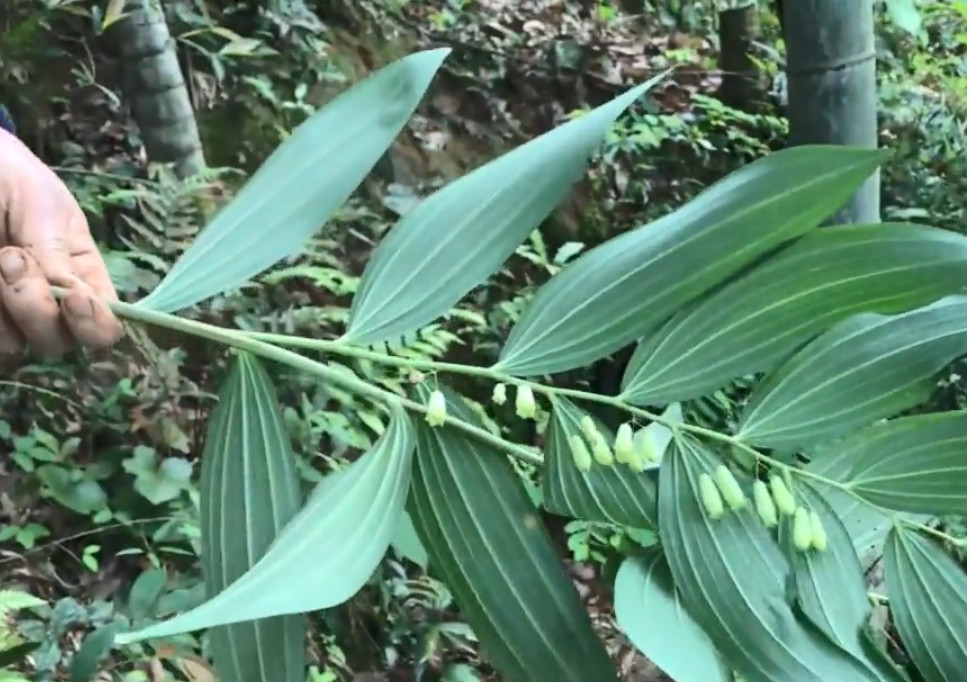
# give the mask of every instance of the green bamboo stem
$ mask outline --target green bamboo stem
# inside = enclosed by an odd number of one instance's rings
[[[877,120],[876,59],[873,0],[796,0],[781,3],[787,51],[788,111],[791,145],[820,144],[847,145],[874,149],[878,146]],[[830,224],[852,223],[865,224],[880,222],[880,176],[877,170],[841,210],[830,220]]]

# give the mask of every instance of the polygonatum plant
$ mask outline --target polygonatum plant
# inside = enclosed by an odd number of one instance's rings
[[[304,614],[344,603],[363,587],[382,559],[403,519],[415,529],[433,571],[447,584],[489,661],[507,682],[609,682],[618,677],[509,458],[541,466],[544,506],[549,513],[652,530],[659,544],[624,561],[615,583],[616,618],[629,639],[678,682],[897,682],[906,679],[869,620],[874,604],[887,604],[908,662],[928,682],[951,682],[967,671],[967,579],[954,553],[958,543],[936,525],[938,515],[967,513],[967,413],[915,414],[946,364],[967,352],[967,237],[913,223],[821,226],[888,157],[882,150],[807,145],[779,151],[740,168],[667,216],[612,238],[566,266],[536,292],[490,368],[412,360],[389,350],[448,312],[468,291],[486,281],[564,198],[617,118],[664,74],[472,171],[429,196],[395,225],[371,255],[341,338],[324,340],[221,328],[172,314],[237,286],[293,253],[326,222],[379,159],[415,109],[448,51],[431,49],[396,61],[347,91],[295,130],[179,260],[155,291],[137,304],[113,304],[120,316],[216,340],[238,352],[209,425],[201,488],[205,602],[190,611],[115,638],[117,645],[210,628],[215,667],[232,682],[295,682],[304,679]],[[373,402],[386,417],[382,434],[370,453],[324,479],[307,500],[300,499],[291,447],[264,362],[282,363]],[[511,402],[518,419],[532,419],[539,404],[551,412],[544,451],[507,441],[444,382],[448,373],[492,382],[494,402]],[[735,428],[727,433],[688,422],[680,405],[753,374],[758,380]],[[637,345],[616,397],[556,386],[555,374],[588,365],[631,343]],[[410,393],[396,394],[304,353],[360,358],[414,370]],[[869,594],[862,570],[883,557],[886,593]],[[587,409],[597,402],[626,416],[613,431]]]

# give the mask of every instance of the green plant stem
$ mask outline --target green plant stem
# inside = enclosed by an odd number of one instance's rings
[[[354,393],[383,404],[399,401],[405,409],[422,415],[426,415],[426,406],[372,385],[347,372],[338,370],[282,347],[286,346],[368,360],[386,365],[432,372],[447,372],[485,378],[492,381],[530,387],[535,391],[550,396],[556,395],[607,404],[645,419],[663,424],[674,432],[688,432],[700,437],[725,443],[748,453],[758,461],[788,470],[803,478],[811,479],[837,489],[891,517],[896,522],[922,531],[956,545],[960,543],[954,538],[930,526],[899,517],[892,511],[871,503],[855,493],[845,484],[804,469],[793,467],[767,456],[732,436],[696,425],[677,423],[649,411],[629,405],[618,398],[540,384],[492,371],[488,368],[417,359],[401,358],[335,341],[312,339],[280,334],[228,330],[220,327],[142,308],[122,302],[109,302],[111,309],[121,318],[167,328],[216,341],[307,372],[341,386]],[[489,432],[447,415],[447,424],[518,459],[533,464],[541,464],[544,458],[532,449],[509,442]],[[66,292],[55,287],[55,295],[62,296]]]
[[[245,336],[278,346],[294,347],[329,354],[362,359],[385,365],[430,372],[452,373],[483,378],[499,383],[531,387],[534,392],[550,396],[570,397],[608,405],[653,422],[661,423],[675,432],[688,432],[706,439],[721,442],[745,452],[760,462],[789,471],[802,478],[813,480],[841,491],[865,505],[875,508],[899,523],[917,529],[951,543],[958,544],[957,539],[930,526],[897,516],[893,511],[878,506],[858,495],[845,484],[804,469],[790,466],[764,454],[733,436],[696,425],[672,422],[657,414],[628,404],[619,398],[541,384],[493,371],[488,368],[428,360],[404,358],[387,354],[338,341],[314,339],[282,334],[255,332],[241,332]]]
[[[482,367],[420,359],[403,358],[337,341],[305,338],[292,335],[245,331],[240,334],[278,346],[302,349],[371,361],[384,365],[429,372],[451,373],[477,377],[500,383],[531,387],[535,392],[611,404],[628,410],[630,406],[612,397],[572,389],[550,386],[493,371],[486,367]]]
[[[159,326],[212,340],[309,373],[341,386],[354,393],[383,404],[399,401],[405,409],[422,415],[426,415],[426,406],[370,384],[348,372],[337,370],[327,365],[238,331],[228,330],[217,326],[147,309],[121,302],[111,302],[110,307],[117,316],[124,319]],[[544,458],[538,453],[523,446],[511,443],[487,431],[447,415],[446,424],[528,463],[541,464]],[[63,290],[54,292],[63,295]]]

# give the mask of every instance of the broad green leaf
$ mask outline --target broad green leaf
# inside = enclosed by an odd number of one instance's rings
[[[844,203],[886,156],[880,151],[834,146],[803,146],[782,150],[750,164],[713,185],[689,203],[664,218],[621,235],[588,252],[563,269],[537,292],[510,334],[495,369],[518,376],[552,373],[584,366],[624,346],[656,328],[685,304],[716,286],[764,254],[814,228]]]
[[[506,455],[449,427],[433,428],[421,422],[417,427],[418,444],[409,509],[432,566],[450,590],[462,614],[478,638],[488,660],[507,682],[614,682],[618,675],[591,627],[589,617],[563,568],[546,532]],[[447,391],[449,413],[473,424],[481,423],[458,397]]]
[[[797,597],[806,615],[836,643],[854,653],[858,645],[860,629],[868,617],[871,609],[867,596],[860,562],[847,532],[829,504],[807,484],[800,482],[795,486],[799,502],[819,515],[828,536],[828,550],[823,552],[812,551],[804,553],[795,550],[791,545],[791,520],[783,518],[779,535],[792,561]]]
[[[659,404],[706,395],[737,377],[770,370],[808,338],[858,312],[898,313],[962,290],[967,279],[967,236],[939,229],[908,224],[859,225],[812,232],[759,267],[680,312],[640,344],[628,365],[623,381],[623,398],[635,404]]]
[[[829,444],[821,449],[808,452],[814,459],[804,468],[813,474],[817,474],[833,482],[829,484],[814,480],[810,483],[826,500],[848,532],[865,571],[875,562],[881,558],[884,541],[894,522],[893,515],[871,506],[850,492],[837,487],[839,483],[849,480],[852,470],[852,464],[849,459],[835,456],[841,446],[848,450],[851,437]],[[912,514],[896,514],[903,517],[918,518]],[[865,431],[859,431],[855,437],[860,439]]]
[[[90,682],[95,679],[98,672],[99,663],[106,658],[110,652],[117,627],[113,622],[95,630],[85,637],[84,641],[71,659],[70,666],[69,682]]]
[[[150,616],[157,606],[167,584],[167,571],[162,568],[152,568],[141,573],[133,583],[128,596],[127,615],[132,620],[138,620]]]
[[[718,460],[698,442],[684,436],[677,438],[662,465],[659,481],[659,520],[662,543],[682,604],[707,634],[723,657],[749,682],[872,682],[868,668],[833,642],[789,605],[786,589],[790,566],[783,552],[749,506],[738,512],[730,512],[717,521],[710,520],[701,505],[697,483],[700,472],[711,472]]]
[[[649,549],[638,555],[626,558],[617,572],[614,589],[614,606],[617,623],[635,646],[641,652],[675,682],[729,682],[732,678],[727,672],[710,639],[685,609],[681,603],[665,558],[659,549]]]
[[[60,504],[80,514],[91,514],[105,507],[108,501],[107,494],[102,486],[95,480],[88,476],[76,477],[78,473],[83,473],[83,469],[78,468],[70,470],[60,465],[46,464],[37,468],[35,472],[36,477],[43,486],[40,492],[45,496],[50,497]]]
[[[903,417],[858,431],[829,447],[830,453],[817,462],[828,472],[823,474],[843,484],[850,493],[879,506],[894,510],[922,514],[967,514],[967,411],[954,411]]]
[[[0,620],[5,620],[11,616],[14,612],[22,609],[35,608],[46,605],[46,601],[28,593],[18,590],[0,589]]]
[[[871,655],[865,631],[872,608],[867,595],[862,566],[850,536],[833,508],[814,487],[800,482],[796,487],[801,502],[820,516],[828,538],[828,549],[823,552],[798,552],[791,546],[791,521],[787,518],[783,519],[780,528],[782,541],[792,562],[796,599],[804,614],[834,642],[866,665],[872,680],[883,682],[904,682],[893,666],[884,663],[882,656]]]
[[[903,645],[926,682],[950,682],[961,680],[967,667],[967,576],[960,565],[931,539],[897,525],[889,534],[884,555],[886,583],[892,616]]]
[[[368,580],[386,552],[403,509],[410,480],[415,437],[409,417],[396,405],[387,429],[372,450],[346,468],[328,476],[319,484],[300,513],[284,527],[265,555],[245,574],[217,595],[186,613],[135,632],[119,635],[115,640],[119,644],[189,632],[205,628],[289,614],[302,613],[333,607],[352,597]]]
[[[553,403],[553,411],[548,430],[542,486],[545,508],[550,512],[579,519],[602,521],[639,528],[657,528],[657,471],[653,469],[638,473],[631,471],[627,466],[616,464],[610,467],[595,465],[586,473],[578,469],[573,460],[568,440],[569,434],[581,434],[580,422],[585,412],[566,399],[555,396]],[[605,425],[595,420],[601,433],[612,443],[614,438]]]
[[[200,501],[201,561],[207,599],[212,599],[248,572],[263,556],[284,527],[298,514],[302,502],[296,460],[271,380],[256,357],[240,353],[220,392],[219,402],[210,419],[202,461]],[[305,648],[306,624],[303,614],[293,614],[213,628],[210,633],[213,662],[221,677],[239,682],[304,682],[306,665]]]
[[[155,449],[145,446],[136,446],[130,457],[123,460],[122,465],[125,471],[135,476],[133,488],[155,506],[177,498],[186,490],[191,487],[192,465],[188,460],[178,457],[169,457],[159,460]]]
[[[450,49],[435,49],[412,54],[377,71],[322,108],[300,126],[267,159],[231,203],[221,211],[171,269],[160,285],[137,305],[153,310],[171,313],[238,286],[284,258],[296,254],[306,241],[335,213],[385,153],[414,111]]]
[[[591,156],[616,118],[631,104],[667,75],[663,73],[584,115],[545,134],[462,177],[427,198],[401,219],[373,252],[352,305],[346,339],[365,344],[381,342],[413,332],[449,311],[466,293],[492,275],[566,196],[573,183],[585,173]]]
[[[801,447],[832,439],[882,418],[889,417],[922,402],[933,388],[935,375],[952,360],[967,352],[967,296],[948,296],[928,306],[896,315],[860,314],[843,321],[801,349],[755,389],[741,418],[738,437],[748,443],[775,448]]]

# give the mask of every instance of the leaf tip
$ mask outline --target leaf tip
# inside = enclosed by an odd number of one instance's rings
[[[412,63],[422,63],[429,67],[435,72],[442,64],[452,52],[452,48],[446,47],[442,47],[420,51],[408,56],[406,60]]]

